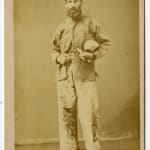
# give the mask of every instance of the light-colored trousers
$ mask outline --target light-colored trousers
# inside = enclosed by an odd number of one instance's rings
[[[99,115],[98,106],[99,108],[98,99],[98,95],[95,81],[91,81],[77,82],[74,81],[72,76],[71,76],[66,79],[62,81],[58,81],[57,84],[58,104],[59,129],[60,145],[60,150],[79,150],[78,142],[77,129],[77,112],[78,114],[81,125],[82,130],[86,148],[88,150],[100,150],[100,143],[98,134],[99,130]]]

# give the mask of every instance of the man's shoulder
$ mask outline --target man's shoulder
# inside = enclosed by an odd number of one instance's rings
[[[89,23],[89,24],[98,25],[99,24],[97,20],[96,19],[86,15],[83,15],[83,21]]]
[[[58,25],[56,29],[56,33],[58,33],[62,31],[64,29],[65,25],[65,20],[67,19],[65,19],[61,21]]]
[[[82,15],[82,20],[88,22],[92,21],[92,18],[91,17],[86,15]]]

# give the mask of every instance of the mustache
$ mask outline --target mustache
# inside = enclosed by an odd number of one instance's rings
[[[74,6],[73,8],[69,9],[69,11],[78,11],[78,8],[77,10]]]

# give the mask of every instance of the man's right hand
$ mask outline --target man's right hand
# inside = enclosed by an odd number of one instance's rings
[[[61,64],[64,65],[71,63],[71,56],[69,54],[63,53],[65,54],[61,54],[58,56],[56,61]]]

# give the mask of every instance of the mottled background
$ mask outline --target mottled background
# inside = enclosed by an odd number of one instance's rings
[[[54,33],[58,25],[65,18],[65,9],[63,0],[14,0],[14,18],[15,58],[15,108],[15,138],[16,144],[20,144],[49,143],[57,143],[58,137],[57,109],[56,88],[54,79],[56,68],[50,57],[50,44]],[[101,124],[102,131],[101,134],[102,140],[112,140],[118,138],[135,138],[139,137],[139,51],[138,12],[138,0],[83,0],[84,5],[83,8],[84,13],[96,19],[104,28],[111,41],[111,48],[108,56],[97,61],[96,67],[100,77],[97,83],[99,92],[100,102]],[[82,137],[80,129],[79,131],[80,138]]]

